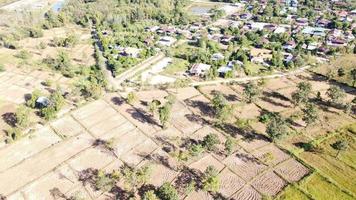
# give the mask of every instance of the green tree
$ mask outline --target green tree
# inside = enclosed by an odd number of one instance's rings
[[[341,151],[346,151],[348,148],[348,142],[345,140],[339,140],[332,144],[332,147],[338,151],[337,155],[336,153],[336,158],[338,157]]]
[[[287,135],[288,126],[287,125],[286,121],[279,115],[274,115],[271,119],[267,126],[266,133],[270,136],[272,140],[276,140],[280,139],[286,135]]]
[[[337,104],[342,103],[343,100],[346,96],[345,92],[340,87],[336,86],[331,86],[327,91],[326,95],[330,98],[330,102],[334,104]]]
[[[115,183],[115,180],[110,177],[110,174],[106,174],[104,171],[100,170],[99,170],[96,177],[95,178],[95,185],[96,189],[100,190],[104,192],[110,191],[113,187]]]
[[[318,110],[315,104],[309,102],[303,110],[303,115],[302,120],[306,122],[307,126],[308,126],[314,123],[319,119],[319,115]]]
[[[305,81],[303,82],[298,83],[297,87],[298,89],[292,95],[292,101],[295,106],[298,106],[303,103],[307,103],[309,100],[310,95],[312,90],[312,87],[310,83]]]
[[[159,119],[162,125],[162,128],[165,129],[167,128],[167,123],[169,122],[171,114],[171,105],[166,103],[165,105],[159,108]]]
[[[226,140],[224,144],[225,148],[225,150],[227,153],[227,155],[231,155],[235,149],[236,147],[236,141],[233,137],[229,136]]]
[[[215,150],[216,146],[216,145],[220,144],[220,141],[218,135],[213,133],[209,133],[211,134],[206,135],[203,139],[202,143],[205,148],[210,151],[211,151]]]
[[[122,180],[124,183],[126,189],[130,191],[133,196],[137,196],[138,189],[143,185],[147,183],[151,175],[151,168],[148,166],[144,166],[140,168],[134,168],[127,166],[125,166],[122,170]]]
[[[210,192],[216,192],[219,190],[220,186],[220,181],[218,177],[218,171],[212,166],[208,166],[204,173],[202,181],[203,186],[203,190]]]
[[[254,83],[251,82],[247,84],[243,91],[243,95],[245,99],[246,102],[251,103],[255,101],[259,97],[261,93],[261,89]]]
[[[352,84],[355,88],[356,82],[356,69],[355,68],[350,71],[350,75],[352,80]],[[356,45],[355,46],[356,48]]]
[[[215,114],[216,118],[218,119],[218,123],[222,124],[223,123],[231,117],[233,110],[231,105],[228,105],[228,103],[225,97],[219,92],[217,92],[214,96],[212,100],[213,107]]]
[[[153,190],[148,190],[150,191],[145,192],[143,196],[143,200],[159,200],[159,199]]]
[[[177,191],[169,182],[166,182],[159,188],[157,193],[159,198],[162,200],[179,200],[178,192]]]

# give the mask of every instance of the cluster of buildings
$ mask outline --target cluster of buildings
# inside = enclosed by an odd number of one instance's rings
[[[255,14],[252,10],[256,4],[251,4],[250,1],[243,0],[239,3],[229,4],[238,8],[238,12],[233,12],[229,13],[228,17],[212,22],[209,16],[203,16],[201,21],[185,26],[180,26],[166,25],[146,27],[144,31],[153,33],[151,37],[146,39],[145,42],[148,46],[154,44],[161,47],[171,47],[177,42],[177,38],[183,38],[191,42],[196,42],[204,36],[213,41],[217,42],[222,52],[211,55],[211,61],[228,60],[223,56],[223,51],[227,49],[229,45],[235,42],[239,36],[251,32],[265,32],[266,34],[259,39],[262,44],[269,44],[274,42],[269,40],[270,34],[284,34],[288,35],[289,40],[282,43],[283,54],[283,62],[289,62],[295,60],[295,55],[294,50],[299,47],[306,51],[311,51],[317,55],[325,57],[330,49],[346,47],[354,42],[355,38],[353,30],[356,29],[356,10],[351,11],[346,9],[333,9],[331,5],[343,6],[343,1],[336,0],[332,0],[328,3],[327,10],[315,10],[316,16],[312,18],[298,17],[298,10],[302,4],[296,0],[278,0],[279,5],[281,5],[280,15],[281,23],[274,23],[266,21],[259,21],[259,15],[263,15],[263,11],[268,4],[268,0],[260,0],[258,5],[263,10]],[[249,61],[258,64],[265,66],[270,66],[271,51],[270,53],[262,53],[255,55],[249,55]],[[189,71],[190,75],[204,75],[212,67],[207,63],[197,63],[192,65]],[[234,66],[243,66],[242,62],[237,60],[233,60],[218,68],[218,72],[223,75],[232,70]],[[119,49],[121,55],[133,57],[137,57],[140,53],[140,49],[128,47]],[[224,29],[235,29],[239,29],[240,35],[234,35],[225,32]],[[297,40],[296,35],[302,35],[312,39],[305,40],[302,44]],[[324,12],[329,12],[338,19],[328,19]],[[344,27],[336,26],[335,23],[348,23],[349,27]],[[255,46],[252,48],[263,48],[263,46]]]

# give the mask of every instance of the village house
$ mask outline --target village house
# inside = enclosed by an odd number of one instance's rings
[[[325,37],[326,35],[327,29],[319,27],[313,27],[307,26],[309,27],[305,27],[302,31],[303,34],[308,34],[312,36],[316,36]]]
[[[194,64],[190,69],[189,72],[191,75],[200,76],[204,75],[210,70],[211,66],[211,65],[200,63],[196,63],[198,64]]]
[[[122,55],[125,56],[134,58],[138,58],[140,55],[141,49],[130,47],[125,47],[123,50]]]
[[[224,55],[221,53],[214,53],[211,58],[213,61],[217,61],[222,60],[224,59]]]
[[[168,36],[164,36],[160,38],[158,42],[157,40],[157,44],[164,46],[172,46],[176,41],[176,39],[172,37]]]
[[[283,49],[285,50],[289,50],[290,51],[295,49],[296,45],[295,41],[294,40],[290,40],[292,41],[289,41],[282,46]]]
[[[307,18],[298,18],[296,19],[295,20],[295,24],[299,26],[307,26],[309,23]]]

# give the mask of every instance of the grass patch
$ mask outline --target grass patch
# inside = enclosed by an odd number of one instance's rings
[[[296,187],[293,185],[288,185],[283,191],[276,199],[277,200],[308,200],[311,199],[307,196],[301,191]]]
[[[163,74],[169,75],[173,75],[180,72],[184,72],[188,70],[189,66],[189,62],[185,60],[176,58],[174,58],[172,64],[171,64],[164,69]]]
[[[313,174],[304,181],[302,181],[301,186],[302,189],[306,191],[313,196],[314,199],[318,199],[323,200],[323,199],[334,200],[350,200],[354,199],[353,197],[344,192],[336,186],[329,182],[328,180],[316,173],[314,174]]]
[[[344,55],[336,58],[329,63],[324,64],[312,69],[313,72],[324,75],[337,81],[343,83],[353,86],[353,80],[350,74],[350,72],[356,65],[356,59],[354,55],[355,54],[347,54],[349,55]],[[342,72],[338,71],[342,69]]]
[[[303,152],[297,156],[310,165],[314,168],[321,174],[329,179],[329,181],[334,183],[343,190],[353,196],[355,196],[356,192],[356,172],[355,168],[356,164],[356,147],[355,140],[353,134],[349,131],[350,127],[356,126],[354,124],[338,130],[333,136],[334,137],[329,137],[318,144],[322,152],[317,153],[309,152]],[[349,148],[345,151],[340,153],[339,157],[336,157],[337,152],[331,145],[338,140],[348,140]]]
[[[247,75],[258,75],[262,72],[261,71],[265,69],[266,68],[260,65],[258,65],[254,63],[248,62],[250,63],[245,64],[244,66],[244,70]]]

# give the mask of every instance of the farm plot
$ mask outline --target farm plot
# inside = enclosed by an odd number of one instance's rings
[[[243,151],[239,150],[238,152],[226,158],[223,162],[226,165],[234,172],[239,175],[246,181],[248,181],[255,177],[263,171],[267,169],[267,166],[263,164],[256,158],[248,154]]]
[[[286,180],[289,182],[294,182],[298,181],[308,174],[309,172],[309,170],[303,165],[296,161],[292,159],[289,160],[283,163],[276,167],[275,172],[281,176]]]
[[[258,191],[265,195],[272,196],[276,195],[279,192],[285,187],[287,183],[273,172],[271,171],[269,171],[256,179],[252,184]]]
[[[198,89],[211,99],[213,98],[215,94],[220,93],[224,96],[229,103],[234,104],[241,102],[241,95],[238,94],[232,89],[228,86],[224,85],[219,85],[219,87],[215,86],[217,85],[214,85],[210,86],[205,86]]]
[[[239,177],[228,169],[226,167],[219,175],[221,183],[221,186],[219,192],[226,197],[229,197],[245,185],[245,181],[244,181]]]
[[[262,195],[260,194],[254,189],[250,186],[246,186],[233,195],[232,199],[235,200],[262,200]]]
[[[289,158],[290,158],[287,154],[278,148],[273,144],[270,145],[266,146],[265,146],[257,150],[252,153],[253,155],[264,163],[268,165],[273,166]]]

